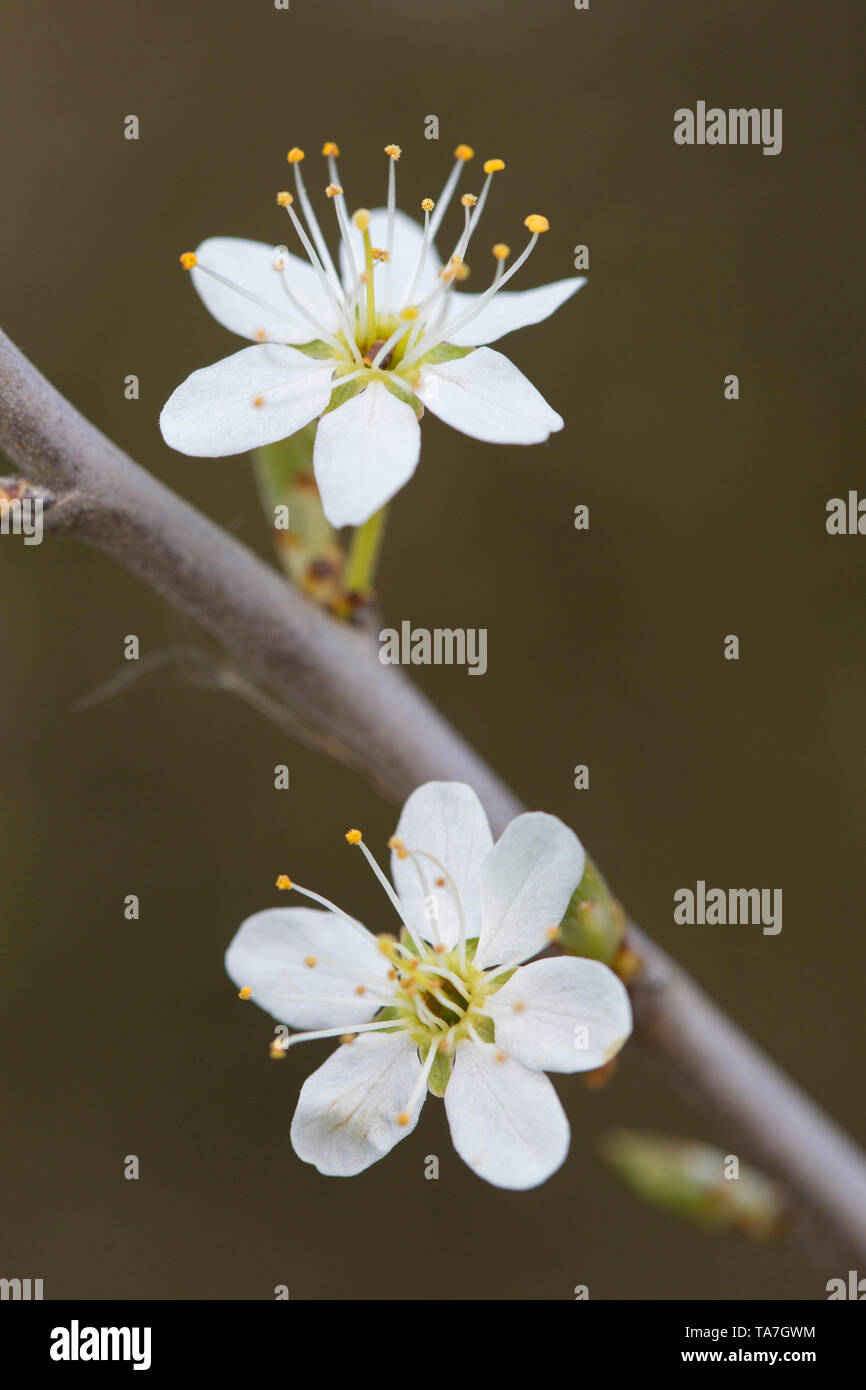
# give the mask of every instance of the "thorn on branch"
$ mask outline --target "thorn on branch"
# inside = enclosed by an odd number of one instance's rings
[[[12,475],[7,477],[0,477],[0,502],[29,501],[41,500],[43,512],[47,512],[56,502],[58,498],[41,484],[32,483],[27,479],[17,475]]]

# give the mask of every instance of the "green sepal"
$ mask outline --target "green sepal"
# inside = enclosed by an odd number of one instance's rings
[[[368,383],[364,378],[357,378],[343,385],[337,384],[332,391],[329,403],[322,415],[327,414],[338,408],[364,389]]]
[[[377,1012],[375,1017],[377,1022],[394,1019],[397,1020],[401,1018],[400,1010],[392,1006],[386,1006]],[[347,1027],[347,1033],[351,1033],[351,1028]],[[393,1031],[391,1030],[382,1030],[385,1031]]]
[[[484,1043],[493,1044],[495,1041],[495,1032],[493,1020],[483,1016],[478,1018],[474,1025],[479,1037]]]
[[[310,357],[317,359],[326,359],[334,356],[334,348],[327,343],[321,340],[312,340],[305,344],[296,346],[296,350]]]
[[[460,359],[476,349],[469,347],[461,347],[447,343],[442,343],[432,349],[419,360],[419,366],[425,363],[437,363]]]
[[[491,978],[488,987],[491,992],[495,992],[502,988],[515,973],[519,967],[515,967]]]
[[[424,953],[407,928],[403,926],[400,932],[400,938],[401,944],[408,948],[415,956],[422,957]]]
[[[389,374],[385,374],[381,379],[386,388],[395,398],[410,406],[418,417],[423,413],[423,407],[421,401],[413,392],[407,396],[407,391],[392,384]],[[401,377],[401,381],[406,380]],[[408,382],[404,384],[408,387]]]
[[[428,1088],[430,1092],[438,1097],[443,1097],[453,1069],[453,1055],[446,1054],[438,1050],[428,1078]]]

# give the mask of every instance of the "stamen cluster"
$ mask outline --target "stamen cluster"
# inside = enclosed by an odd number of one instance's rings
[[[396,166],[402,151],[395,143],[384,147],[389,163],[387,200],[386,247],[373,246],[370,231],[371,213],[359,208],[350,219],[362,242],[352,235],[345,194],[337,172],[338,145],[328,140],[321,151],[327,159],[330,181],[323,191],[335,209],[348,275],[340,279],[300,171],[306,153],[295,146],[286,155],[294,176],[295,193],[282,189],[275,198],[289,217],[338,324],[336,332],[322,320],[291,284],[289,248],[277,248],[273,265],[290,308],[308,324],[316,340],[329,345],[339,365],[333,382],[342,386],[388,372],[390,383],[409,397],[424,358],[475,319],[524,264],[541,234],[549,229],[547,218],[533,213],[524,220],[531,239],[509,270],[504,269],[511,249],[501,241],[492,248],[496,266],[489,288],[464,312],[453,316],[453,287],[468,277],[466,254],[485,207],[494,175],[506,169],[503,159],[493,158],[484,163],[485,180],[479,194],[463,194],[464,225],[434,289],[419,297],[437,231],[450,204],[465,166],[475,155],[470,145],[458,144],[452,169],[438,200],[423,198],[424,234],[413,269],[401,285],[392,284],[391,264],[396,210]],[[195,268],[225,284],[226,278],[188,251],[179,258],[185,269]],[[375,270],[384,266],[383,283],[377,288]],[[268,393],[262,392],[254,402],[264,404]],[[250,296],[242,285],[235,285],[236,292]],[[305,222],[294,207],[299,203]]]

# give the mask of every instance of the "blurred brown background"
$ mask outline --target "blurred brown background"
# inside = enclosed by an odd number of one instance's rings
[[[489,628],[489,672],[483,681],[446,667],[414,676],[525,799],[572,822],[634,914],[839,1121],[863,1140],[862,1091],[863,556],[866,539],[825,535],[825,501],[863,483],[855,408],[856,311],[861,292],[858,3],[637,1],[576,12],[569,0],[419,4],[249,0],[152,0],[146,8],[93,0],[77,7],[8,5],[2,23],[2,325],[70,399],[147,467],[267,556],[269,543],[245,460],[196,461],[170,453],[157,431],[158,409],[187,372],[242,346],[205,314],[176,259],[210,233],[285,239],[273,192],[285,183],[285,149],[338,139],[349,202],[377,205],[385,194],[384,142],[399,141],[402,206],[438,191],[458,140],[509,164],[491,196],[481,241],[522,245],[522,216],[540,209],[552,222],[520,285],[570,275],[573,245],[590,245],[590,283],[553,321],[502,344],[566,418],[566,429],[541,449],[498,449],[468,440],[427,417],[421,469],[393,508],[380,588],[387,620]],[[683,1227],[632,1199],[593,1156],[595,1134],[614,1123],[739,1143],[689,1111],[628,1051],[609,1090],[591,1096],[575,1077],[557,1084],[574,1126],[568,1163],[543,1189],[516,1195],[483,1186],[452,1152],[441,1106],[431,1101],[416,1132],[377,1167],[350,1182],[323,1178],[293,1156],[287,1132],[299,1082],[329,1051],[312,1044],[279,1066],[268,1062],[269,1018],[239,1004],[222,968],[222,951],[245,914],[276,902],[275,873],[289,870],[379,927],[387,916],[380,892],[341,838],[350,823],[381,845],[397,814],[351,772],[305,749],[227,696],[149,682],[81,713],[75,704],[122,666],[122,637],[136,632],[147,654],[179,636],[165,604],[106,559],[68,540],[31,548],[1,540],[4,729],[0,1275],[43,1277],[47,1297],[269,1298],[279,1282],[296,1298],[569,1298],[579,1282],[596,1298],[823,1297],[827,1271]],[[672,892],[700,878],[722,886],[784,887],[784,930],[674,926]],[[784,149],[675,147],[673,111],[696,102],[784,108]],[[292,791],[273,790],[274,763],[290,764]],[[724,634],[741,636],[740,663],[722,660]],[[590,764],[591,791],[571,789],[576,762]],[[141,895],[141,921],[123,920],[125,894]],[[123,400],[125,374],[141,376],[141,401]],[[123,1157],[140,1156],[141,1181],[123,1181]],[[587,535],[571,525],[578,501],[592,510]],[[741,376],[740,402],[722,399],[728,372]],[[126,114],[140,116],[141,140],[122,139]],[[428,113],[441,121],[439,144],[422,139]],[[440,1155],[440,1182],[422,1177],[429,1153]]]

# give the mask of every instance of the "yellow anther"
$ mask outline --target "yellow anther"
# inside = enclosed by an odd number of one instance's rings
[[[501,1063],[507,1060],[506,1054],[501,1051],[496,1052],[495,1060]]]
[[[384,152],[392,159],[395,161],[399,160],[402,152],[401,147],[395,144],[390,144],[385,147]]]
[[[329,184],[325,190],[326,195],[328,198],[332,198],[343,194],[343,189],[339,185],[333,184]]]
[[[354,991],[356,995],[361,996],[365,995],[367,989],[362,985],[358,985]]]
[[[390,259],[390,253],[385,249],[376,247],[372,247],[372,256],[374,261],[379,261],[385,263]]]
[[[256,341],[262,343],[267,341],[267,334],[266,330],[262,329],[258,329],[255,333],[255,337]]]
[[[559,939],[559,926],[551,926],[546,929],[545,935],[550,942]]]
[[[293,887],[292,882],[288,875],[284,874],[280,874],[276,881],[276,887],[281,890],[289,890]]]
[[[405,1127],[409,1125],[410,1121],[410,1115],[406,1112],[401,1112],[396,1119],[396,1123],[401,1127]]]
[[[503,160],[499,158],[494,158],[486,161],[483,166],[485,174],[489,174],[504,170],[506,166]]]
[[[420,965],[420,960],[416,957],[412,957],[408,963],[408,970],[414,971],[418,969]]]
[[[400,859],[404,859],[408,856],[408,852],[403,841],[396,836],[392,836],[388,842],[388,847],[395,852]],[[402,311],[401,317],[408,319],[417,317],[418,309],[410,307]]]
[[[504,243],[498,243],[493,246],[492,251],[493,254],[496,259],[501,261],[507,259],[511,252],[510,247]]]
[[[362,833],[357,829],[350,829],[345,835],[345,839],[350,845],[354,845],[360,843],[362,839]]]
[[[273,1040],[269,1046],[269,1055],[273,1060],[285,1059],[287,1048],[277,1040]]]
[[[421,204],[422,210],[429,213],[433,211],[435,206],[434,200],[428,197],[427,197],[422,200]]]
[[[395,949],[397,944],[396,939],[393,935],[386,933],[380,933],[377,938],[377,945],[381,953],[390,959],[394,957]]]
[[[291,164],[300,163],[305,157],[304,151],[298,147],[292,147],[287,154],[287,161]]]
[[[525,1006],[522,1002],[518,1001],[513,1004],[512,1008],[515,1013],[519,1013],[524,1012]]]
[[[276,199],[277,204],[282,207],[287,207],[292,205],[294,201],[293,193],[284,190],[277,193]]]
[[[469,278],[470,272],[470,267],[464,263],[455,268],[455,277],[458,282],[462,282]]]
[[[456,268],[449,265],[444,267],[439,273],[440,278],[446,282],[454,279],[456,274]]]
[[[355,226],[362,232],[368,229],[371,217],[369,210],[365,209],[360,209],[355,212],[353,219]]]
[[[341,1044],[348,1045],[352,1043],[356,1040],[357,1035],[352,1033],[348,1033],[341,1036],[339,1040]]]
[[[238,997],[242,1000],[246,1001],[250,999],[252,994],[252,989],[248,986],[244,986],[239,991]]]
[[[197,265],[197,256],[191,252],[184,252],[179,258],[181,264],[185,270],[190,270]]]
[[[386,977],[389,981],[393,981],[397,979],[398,972],[392,968],[387,973]]]
[[[460,265],[464,262],[462,256],[455,252],[450,258],[449,263],[450,266],[455,267]]]
[[[337,144],[332,141],[328,141],[323,145],[322,152],[323,156],[328,156],[339,157],[340,152]]]
[[[263,407],[264,403],[264,397],[261,395],[257,395],[253,400],[252,404],[255,408],[259,408]]]
[[[318,961],[317,957],[313,955],[308,955],[304,961],[305,966],[312,969],[317,965]]]
[[[542,215],[536,214],[531,214],[524,220],[524,224],[532,234],[540,234],[549,230],[549,222],[547,218]]]
[[[474,149],[467,144],[459,144],[454,151],[455,158],[465,162],[474,158]]]
[[[476,195],[467,193],[461,196],[461,204],[466,208],[472,207],[476,205],[478,200]]]

